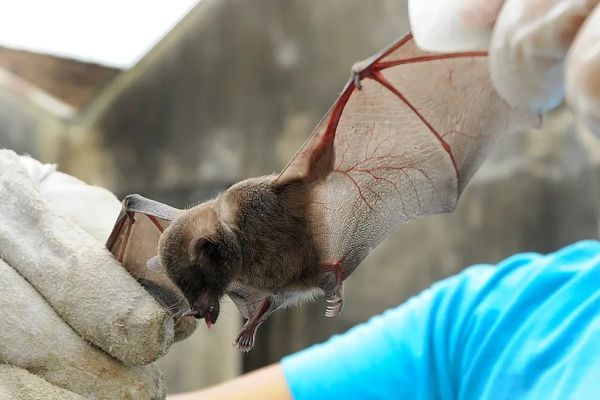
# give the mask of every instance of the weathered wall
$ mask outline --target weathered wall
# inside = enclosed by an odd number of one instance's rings
[[[224,1],[204,0],[171,35],[129,73],[119,77],[83,115],[83,129],[97,131],[98,145],[107,158],[99,166],[111,170],[102,179],[109,186],[121,192],[151,188],[171,188],[198,183],[227,182],[280,169],[305,139],[335,98],[350,74],[350,65],[370,55],[407,31],[405,2],[396,0],[294,1],[260,0],[230,0]],[[71,151],[64,156],[66,163],[78,162]]]
[[[58,161],[64,169],[84,179],[107,186],[118,193],[138,192],[183,207],[212,195],[238,179],[279,170],[309,134],[348,78],[350,65],[380,49],[407,30],[404,0],[205,0],[133,70],[118,76],[78,119],[64,126],[63,133],[44,140],[46,127],[59,126],[35,115],[13,119],[20,111],[6,108],[7,98],[0,93],[0,144],[31,151],[46,161]],[[495,262],[519,250],[549,251],[574,240],[597,235],[600,149],[597,141],[577,132],[572,117],[564,109],[547,120],[544,131],[512,136],[504,141],[466,190],[455,214],[424,218],[402,228],[368,258],[347,283],[345,310],[336,320],[323,317],[323,302],[276,314],[259,332],[257,349],[243,357],[246,370],[277,360],[282,355],[322,340],[400,302],[435,281],[475,262]],[[234,373],[241,356],[229,345],[235,339],[236,313],[230,310],[225,330],[209,332],[202,326],[192,339],[175,346],[164,362],[168,367],[168,380],[174,390],[200,386],[223,379]],[[24,141],[16,132],[26,132]]]
[[[81,107],[95,95],[99,89],[105,85],[118,74],[121,70],[92,63],[81,62],[71,59],[26,51],[7,48],[0,46],[0,68],[11,72],[32,83],[41,89],[58,98],[70,105],[77,108]]]

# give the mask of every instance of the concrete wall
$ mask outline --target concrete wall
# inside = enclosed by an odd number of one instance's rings
[[[181,207],[209,197],[239,179],[279,170],[305,139],[338,94],[349,75],[351,65],[377,51],[407,30],[404,0],[205,0],[133,70],[119,75],[74,121],[59,123],[35,113],[22,113],[10,96],[0,90],[0,144],[28,151],[47,161],[58,161],[63,169],[86,180],[108,187],[120,195],[135,191]],[[371,255],[348,281],[344,314],[335,319],[325,319],[323,302],[276,314],[259,332],[257,349],[242,358],[231,346],[239,321],[234,310],[228,311],[218,335],[201,327],[192,339],[177,345],[165,359],[168,381],[173,390],[196,388],[236,374],[242,361],[245,370],[278,360],[280,356],[322,340],[406,299],[431,283],[475,262],[495,262],[519,250],[549,251],[577,239],[597,236],[600,150],[598,142],[581,131],[565,109],[549,117],[543,130],[506,138],[467,189],[455,214],[424,218],[402,228]]]
[[[107,156],[99,166],[111,171],[101,178],[109,186],[121,192],[151,188],[169,189],[201,183],[230,182],[280,169],[305,139],[335,98],[350,74],[350,66],[371,54],[406,32],[405,2],[370,0],[321,1],[233,0],[220,1],[204,0],[162,43],[129,73],[118,77],[82,115],[83,130],[96,132],[99,150]],[[73,151],[64,157],[68,163],[73,162]]]

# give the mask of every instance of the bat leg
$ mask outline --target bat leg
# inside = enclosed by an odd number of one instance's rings
[[[257,312],[247,321],[238,335],[235,344],[242,352],[248,352],[254,347],[257,328],[265,321],[266,321],[273,310],[271,297],[268,297],[263,300]]]
[[[323,267],[326,271],[327,277],[325,282],[322,287],[328,304],[326,309],[325,316],[330,317],[335,317],[341,313],[343,306],[343,275],[342,266],[338,263],[331,265],[327,265]]]

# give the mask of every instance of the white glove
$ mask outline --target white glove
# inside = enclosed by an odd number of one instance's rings
[[[173,318],[123,268],[103,246],[120,209],[120,204],[114,196],[105,190],[88,185],[31,159],[20,157],[10,151],[0,149],[0,398],[17,399],[163,399],[166,393],[160,372],[150,363],[165,353],[174,340]]]
[[[497,90],[512,106],[524,108],[538,112],[545,112],[560,104],[566,91],[568,103],[596,134],[600,135],[600,16],[599,0],[409,0],[409,11],[412,29],[418,45],[431,51],[462,51],[489,48],[492,80]]]

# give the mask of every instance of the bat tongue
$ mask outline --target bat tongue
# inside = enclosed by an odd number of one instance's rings
[[[209,312],[205,315],[204,319],[206,324],[209,330],[210,329],[211,329],[213,325],[212,320],[212,316],[210,312]]]

